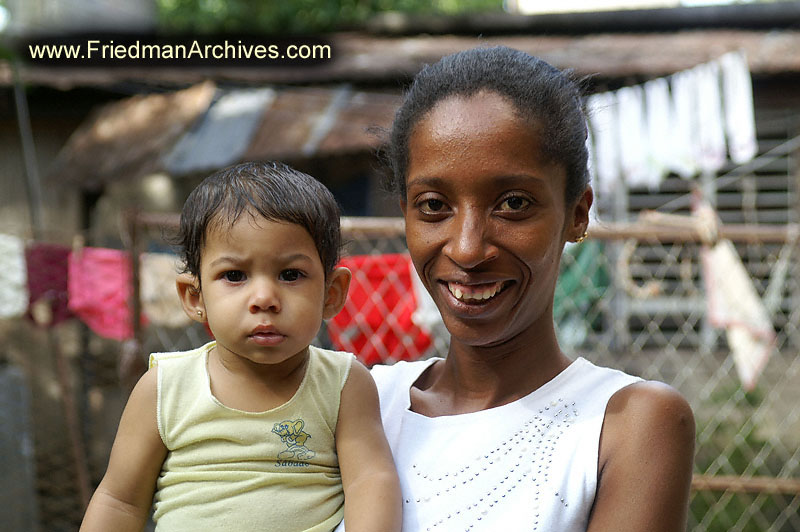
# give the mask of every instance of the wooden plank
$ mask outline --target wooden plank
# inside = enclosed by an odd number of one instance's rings
[[[795,496],[800,496],[800,479],[796,478],[756,477],[722,476],[697,475],[693,476],[691,488],[695,491],[722,491],[742,493],[780,493]]]
[[[605,240],[624,240],[633,238],[647,242],[701,242],[701,234],[694,227],[666,227],[640,223],[601,222],[591,225],[588,232],[590,238]],[[720,237],[737,242],[770,243],[784,243],[797,238],[800,233],[800,226],[796,224],[769,226],[756,226],[744,224],[731,224],[720,227]],[[347,235],[354,233],[396,237],[404,237],[404,220],[398,217],[341,217],[342,232]],[[141,225],[154,227],[178,228],[179,214],[139,213],[138,219]]]

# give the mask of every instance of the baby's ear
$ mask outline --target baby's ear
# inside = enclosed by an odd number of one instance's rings
[[[345,304],[351,278],[351,271],[345,267],[336,267],[329,275],[327,279],[325,301],[323,311],[323,319],[329,319],[338,314]]]
[[[176,279],[176,288],[184,310],[190,319],[202,323],[206,323],[206,313],[198,279],[194,275],[187,273],[180,273]]]

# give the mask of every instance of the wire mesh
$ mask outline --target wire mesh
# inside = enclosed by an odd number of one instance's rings
[[[799,269],[797,260],[791,260],[778,286],[770,280],[783,252],[800,253],[789,229],[777,234],[730,233],[762,299],[775,301],[772,317],[776,338],[774,351],[752,391],[742,388],[725,332],[709,325],[700,240],[691,232],[645,231],[608,225],[597,228],[583,244],[567,246],[562,259],[562,271],[554,301],[554,320],[563,349],[573,357],[582,356],[594,362],[674,385],[691,402],[697,422],[695,471],[688,526],[691,531],[800,531],[800,410],[796,409],[800,394]],[[30,318],[2,323],[6,360],[24,369],[30,394],[30,411],[36,500],[35,512],[41,531],[74,530],[79,523],[86,495],[102,477],[121,410],[133,380],[143,371],[147,352],[188,349],[209,340],[209,332],[200,324],[180,325],[148,312],[145,261],[135,269],[134,286],[144,318],[134,341],[104,340],[72,318],[44,329]],[[351,321],[334,330],[329,322],[315,342],[326,347],[341,347],[344,328],[368,338],[392,335],[401,342],[388,351],[373,350],[377,358],[367,363],[391,363],[397,360],[447,355],[448,334],[430,313],[414,279],[403,236],[402,221],[394,219],[344,219],[345,260],[368,256],[380,275],[353,275],[364,294],[392,287],[396,297],[371,299],[371,306],[357,305],[350,308]],[[176,218],[139,216],[131,226],[133,255],[167,253]],[[364,324],[372,311],[380,314],[390,333]],[[430,341],[422,345],[408,340],[426,334]],[[20,409],[19,400],[2,408]]]

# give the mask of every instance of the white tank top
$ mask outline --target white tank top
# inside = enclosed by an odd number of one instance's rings
[[[640,379],[615,370],[598,367],[579,357],[566,369],[550,381],[527,396],[509,404],[475,413],[430,418],[410,411],[409,389],[419,376],[433,361],[401,362],[391,366],[377,366],[371,371],[379,389],[383,422],[400,476],[404,504],[403,531],[459,532],[512,532],[516,531],[569,532],[585,531],[596,491],[599,439],[607,402],[616,391]]]

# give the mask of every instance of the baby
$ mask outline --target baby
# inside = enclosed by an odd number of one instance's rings
[[[193,320],[206,324],[216,340],[191,351],[150,355],[150,368],[134,388],[123,413],[106,473],[92,498],[82,524],[81,531],[142,531],[155,499],[153,517],[158,531],[331,531],[344,519],[348,532],[400,531],[401,495],[392,457],[382,428],[375,385],[368,372],[351,354],[324,350],[310,345],[323,320],[335,316],[344,304],[352,274],[337,265],[340,245],[339,209],[331,193],[315,179],[280,163],[246,163],[219,171],[204,180],[188,197],[182,212],[179,238],[185,270],[177,279],[177,289],[185,310]]]

